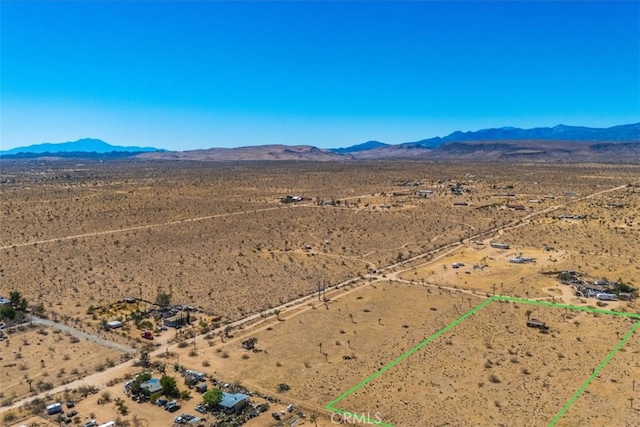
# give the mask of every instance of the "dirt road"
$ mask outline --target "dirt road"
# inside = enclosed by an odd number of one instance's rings
[[[112,349],[126,353],[135,353],[137,350],[127,345],[111,341],[95,335],[90,334],[85,332],[63,324],[31,315],[31,324],[40,325],[62,331],[78,338],[87,340]]]
[[[385,274],[383,278],[376,276],[376,281],[397,280],[397,275],[406,270],[402,267],[407,263],[424,259],[438,253],[438,257],[425,261],[422,265],[427,265],[463,246],[467,243],[480,238],[485,238],[501,231],[515,227],[526,226],[527,221],[534,217],[554,211],[570,204],[606,193],[623,189],[626,185],[607,189],[532,213],[520,219],[511,222],[505,225],[479,232],[464,239],[460,242],[452,243],[395,264],[379,269],[379,275]],[[53,394],[84,385],[92,385],[98,387],[103,387],[109,379],[119,376],[134,362],[129,361],[99,373],[93,374],[84,378],[50,390],[37,396],[32,396],[16,402],[10,406],[0,408],[1,413],[20,406],[30,401],[36,397],[42,397],[46,394]],[[116,233],[126,231],[180,224],[189,222],[200,221],[227,216],[282,209],[282,205],[270,208],[201,217],[169,222],[160,224],[152,224],[85,234],[77,236],[70,236],[36,242],[30,242],[0,247],[0,249],[66,240],[76,238]],[[104,339],[55,322],[34,317],[33,323],[58,329],[71,334],[123,352],[132,353],[137,351],[133,348],[122,344],[112,342]],[[290,301],[272,309],[271,313],[288,309],[292,309],[313,299],[317,296],[316,292]],[[222,333],[226,327],[236,327],[265,317],[263,313],[256,313],[212,331],[213,334]],[[356,285],[362,277],[358,276],[327,288],[325,292],[331,292],[350,285]],[[173,350],[177,348],[178,342],[166,348],[156,350],[152,354]],[[367,285],[367,281],[361,281],[358,287]],[[446,288],[456,292],[464,291],[460,289]],[[477,294],[467,290],[467,293]]]

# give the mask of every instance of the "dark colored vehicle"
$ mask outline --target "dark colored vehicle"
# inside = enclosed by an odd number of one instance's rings
[[[275,412],[273,414],[272,412],[272,417],[276,420],[280,420],[281,418],[279,413]]]

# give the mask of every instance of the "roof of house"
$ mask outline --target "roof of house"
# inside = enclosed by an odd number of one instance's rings
[[[151,378],[151,379],[140,384],[140,388],[146,389],[149,393],[154,393],[159,391],[162,390],[159,379],[155,378]]]
[[[223,392],[222,398],[219,404],[222,408],[232,408],[239,403],[245,401],[249,396],[245,394],[239,393],[234,394]]]

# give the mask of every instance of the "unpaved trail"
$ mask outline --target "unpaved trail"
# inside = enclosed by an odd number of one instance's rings
[[[376,282],[393,280],[397,280],[398,274],[411,269],[401,269],[406,263],[419,260],[438,253],[437,257],[428,260],[420,265],[427,265],[462,247],[465,243],[503,231],[515,227],[526,226],[526,222],[532,218],[554,211],[573,203],[627,187],[626,184],[607,189],[538,211],[504,225],[487,230],[468,237],[459,242],[452,243],[380,269],[379,273],[385,275],[384,279],[376,278]],[[103,371],[55,388],[44,393],[22,399],[9,406],[0,407],[0,414],[14,408],[21,406],[37,397],[40,398],[84,385],[91,385],[102,388],[110,379],[122,375],[126,368],[130,367],[133,361],[128,361]],[[101,235],[117,233],[127,231],[174,225],[229,216],[283,209],[282,206],[248,211],[244,211],[180,220],[157,224],[152,224],[58,238],[34,242],[30,242],[0,247],[2,249]],[[135,352],[136,350],[131,347],[109,341],[59,323],[34,317],[33,323],[55,328],[123,352]],[[270,310],[272,313],[276,310],[292,309],[316,297],[316,291],[306,296],[301,297],[283,304]],[[236,327],[264,317],[264,313],[256,313],[212,331],[214,334],[222,332],[227,326]],[[358,276],[325,289],[329,292],[334,291],[349,285],[355,285],[362,277]],[[178,348],[177,342],[164,349],[159,348],[150,354],[153,355]],[[443,287],[448,290],[465,293],[476,296],[483,296],[469,290]],[[347,294],[369,283],[362,281],[360,285],[350,289]],[[290,207],[307,207],[315,205],[298,204]]]
[[[57,322],[35,316],[31,316],[31,324],[40,325],[62,331],[78,338],[87,340],[112,349],[125,353],[136,353],[136,349],[125,344],[117,343],[103,338],[77,329]]]

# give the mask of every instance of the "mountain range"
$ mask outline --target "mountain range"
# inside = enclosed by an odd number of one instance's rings
[[[133,152],[138,153],[142,152],[165,151],[160,149],[152,147],[119,146],[115,146],[98,139],[85,138],[73,142],[53,143],[45,143],[33,145],[25,147],[19,147],[4,151],[0,151],[0,155],[14,155],[22,153],[29,153],[38,154],[45,153],[54,154],[67,152],[88,153]]]
[[[99,153],[99,157],[132,157],[138,159],[222,161],[257,160],[337,161],[408,159],[448,161],[541,161],[602,162],[640,162],[640,123],[603,128],[595,128],[561,125],[529,129],[508,127],[485,129],[473,132],[457,131],[445,136],[398,144],[388,144],[377,141],[371,141],[344,148],[324,149],[306,145],[291,146],[281,145],[268,145],[231,148],[216,148],[182,151],[170,151],[147,147],[118,147],[93,138],[59,144],[43,144],[0,151],[0,158],[30,158],[43,156],[52,157],[83,157],[83,153]]]

